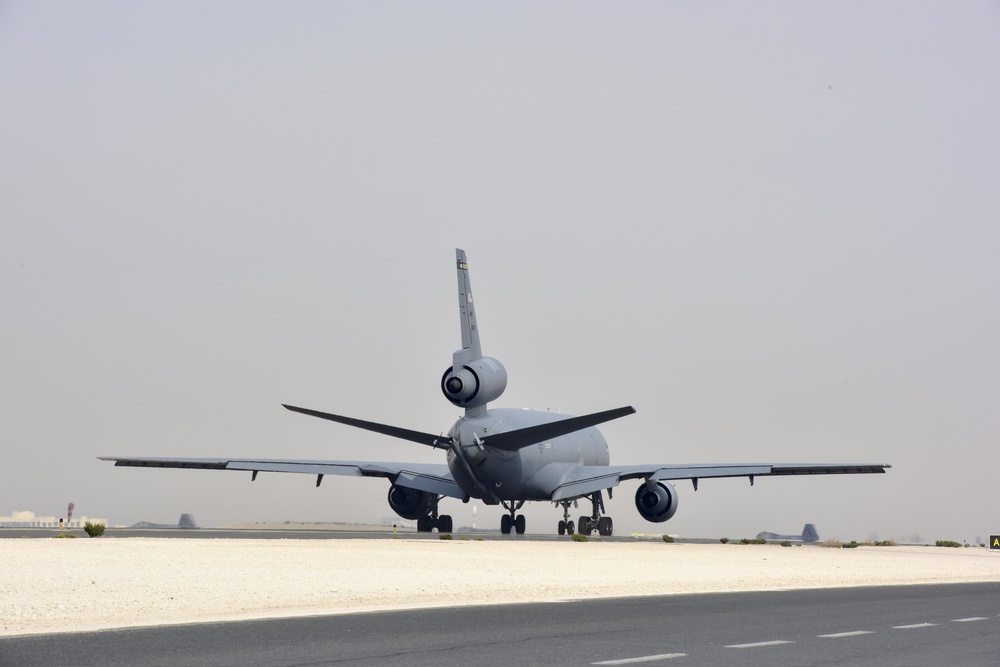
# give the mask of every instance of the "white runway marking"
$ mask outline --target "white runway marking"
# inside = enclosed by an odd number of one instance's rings
[[[836,633],[830,634],[818,635],[818,637],[823,638],[837,638],[850,637],[864,635],[873,633],[873,631],[849,631],[847,632]]]
[[[939,625],[935,623],[919,623],[917,624],[905,625],[897,626],[893,626],[894,629],[910,629],[930,627]]]
[[[674,653],[670,654],[662,654],[623,659],[612,660],[590,663],[593,665],[621,665],[666,660],[678,657],[684,657],[688,654],[680,653]]]
[[[967,618],[953,619],[952,622],[970,622],[988,620],[986,617],[969,617]]]
[[[773,641],[758,642],[752,643],[729,645],[725,646],[725,648],[751,648],[772,646],[795,643],[793,641],[781,640],[775,640]]]

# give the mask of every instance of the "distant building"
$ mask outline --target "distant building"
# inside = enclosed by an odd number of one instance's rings
[[[59,528],[60,518],[52,516],[36,516],[32,511],[15,511],[9,516],[0,516],[0,528]],[[64,523],[64,528],[83,528],[85,523],[90,522],[108,524],[108,520],[104,518],[96,518],[83,516]]]

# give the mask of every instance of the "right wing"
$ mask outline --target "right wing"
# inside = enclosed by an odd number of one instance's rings
[[[417,490],[449,497],[464,499],[466,495],[452,477],[447,465],[366,461],[285,460],[267,459],[187,458],[139,457],[108,457],[97,457],[106,461],[114,461],[117,466],[250,471],[255,479],[257,472],[281,472],[317,475],[317,487],[324,475],[333,475],[363,477],[380,477],[388,479],[394,484]]]
[[[763,476],[810,475],[823,474],[860,474],[885,473],[887,468],[891,468],[890,464],[813,464],[789,463],[731,464],[642,465],[620,466],[575,466],[570,469],[560,484],[552,493],[551,500],[556,501],[580,497],[600,490],[613,488],[624,480],[640,478],[650,481],[691,479],[696,485],[699,478],[749,477],[752,485],[754,477]]]

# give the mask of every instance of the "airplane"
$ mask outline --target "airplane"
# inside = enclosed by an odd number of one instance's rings
[[[518,512],[526,502],[549,501],[563,508],[563,518],[557,523],[557,534],[613,535],[613,520],[605,514],[604,491],[610,499],[614,488],[626,480],[641,479],[635,494],[635,506],[642,519],[659,524],[672,518],[678,509],[678,494],[672,482],[689,479],[697,492],[699,480],[710,478],[747,477],[752,485],[758,476],[885,473],[890,464],[800,464],[796,463],[611,465],[608,443],[595,426],[636,412],[631,405],[580,416],[525,409],[487,407],[502,396],[508,381],[506,369],[498,359],[483,355],[465,250],[456,249],[461,346],[442,375],[439,387],[447,400],[465,412],[444,436],[283,404],[288,410],[424,445],[447,453],[445,464],[397,463],[392,462],[217,458],[126,457],[97,457],[120,466],[250,471],[252,482],[260,472],[280,472],[316,475],[317,488],[326,475],[373,477],[389,479],[388,504],[401,518],[416,521],[418,532],[453,532],[452,516],[439,513],[439,502],[445,498],[480,501],[505,508],[500,527],[502,534],[525,534],[527,520]],[[569,511],[581,501],[590,501],[591,512],[574,523]]]
[[[819,536],[817,531],[815,525],[811,523],[804,524],[803,532],[799,535],[785,535],[764,531],[757,534],[757,539],[763,539],[773,541],[781,540],[782,541],[800,541],[806,543],[814,543],[819,541]]]

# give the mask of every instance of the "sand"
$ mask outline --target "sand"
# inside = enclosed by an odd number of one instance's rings
[[[137,626],[342,613],[423,607],[544,601],[631,596],[832,587],[1000,581],[1000,555],[982,548],[896,547],[825,548],[816,546],[666,544],[661,541],[593,542],[512,540],[508,541],[373,539],[289,540],[118,538],[114,539],[0,539],[0,635],[79,631]]]

